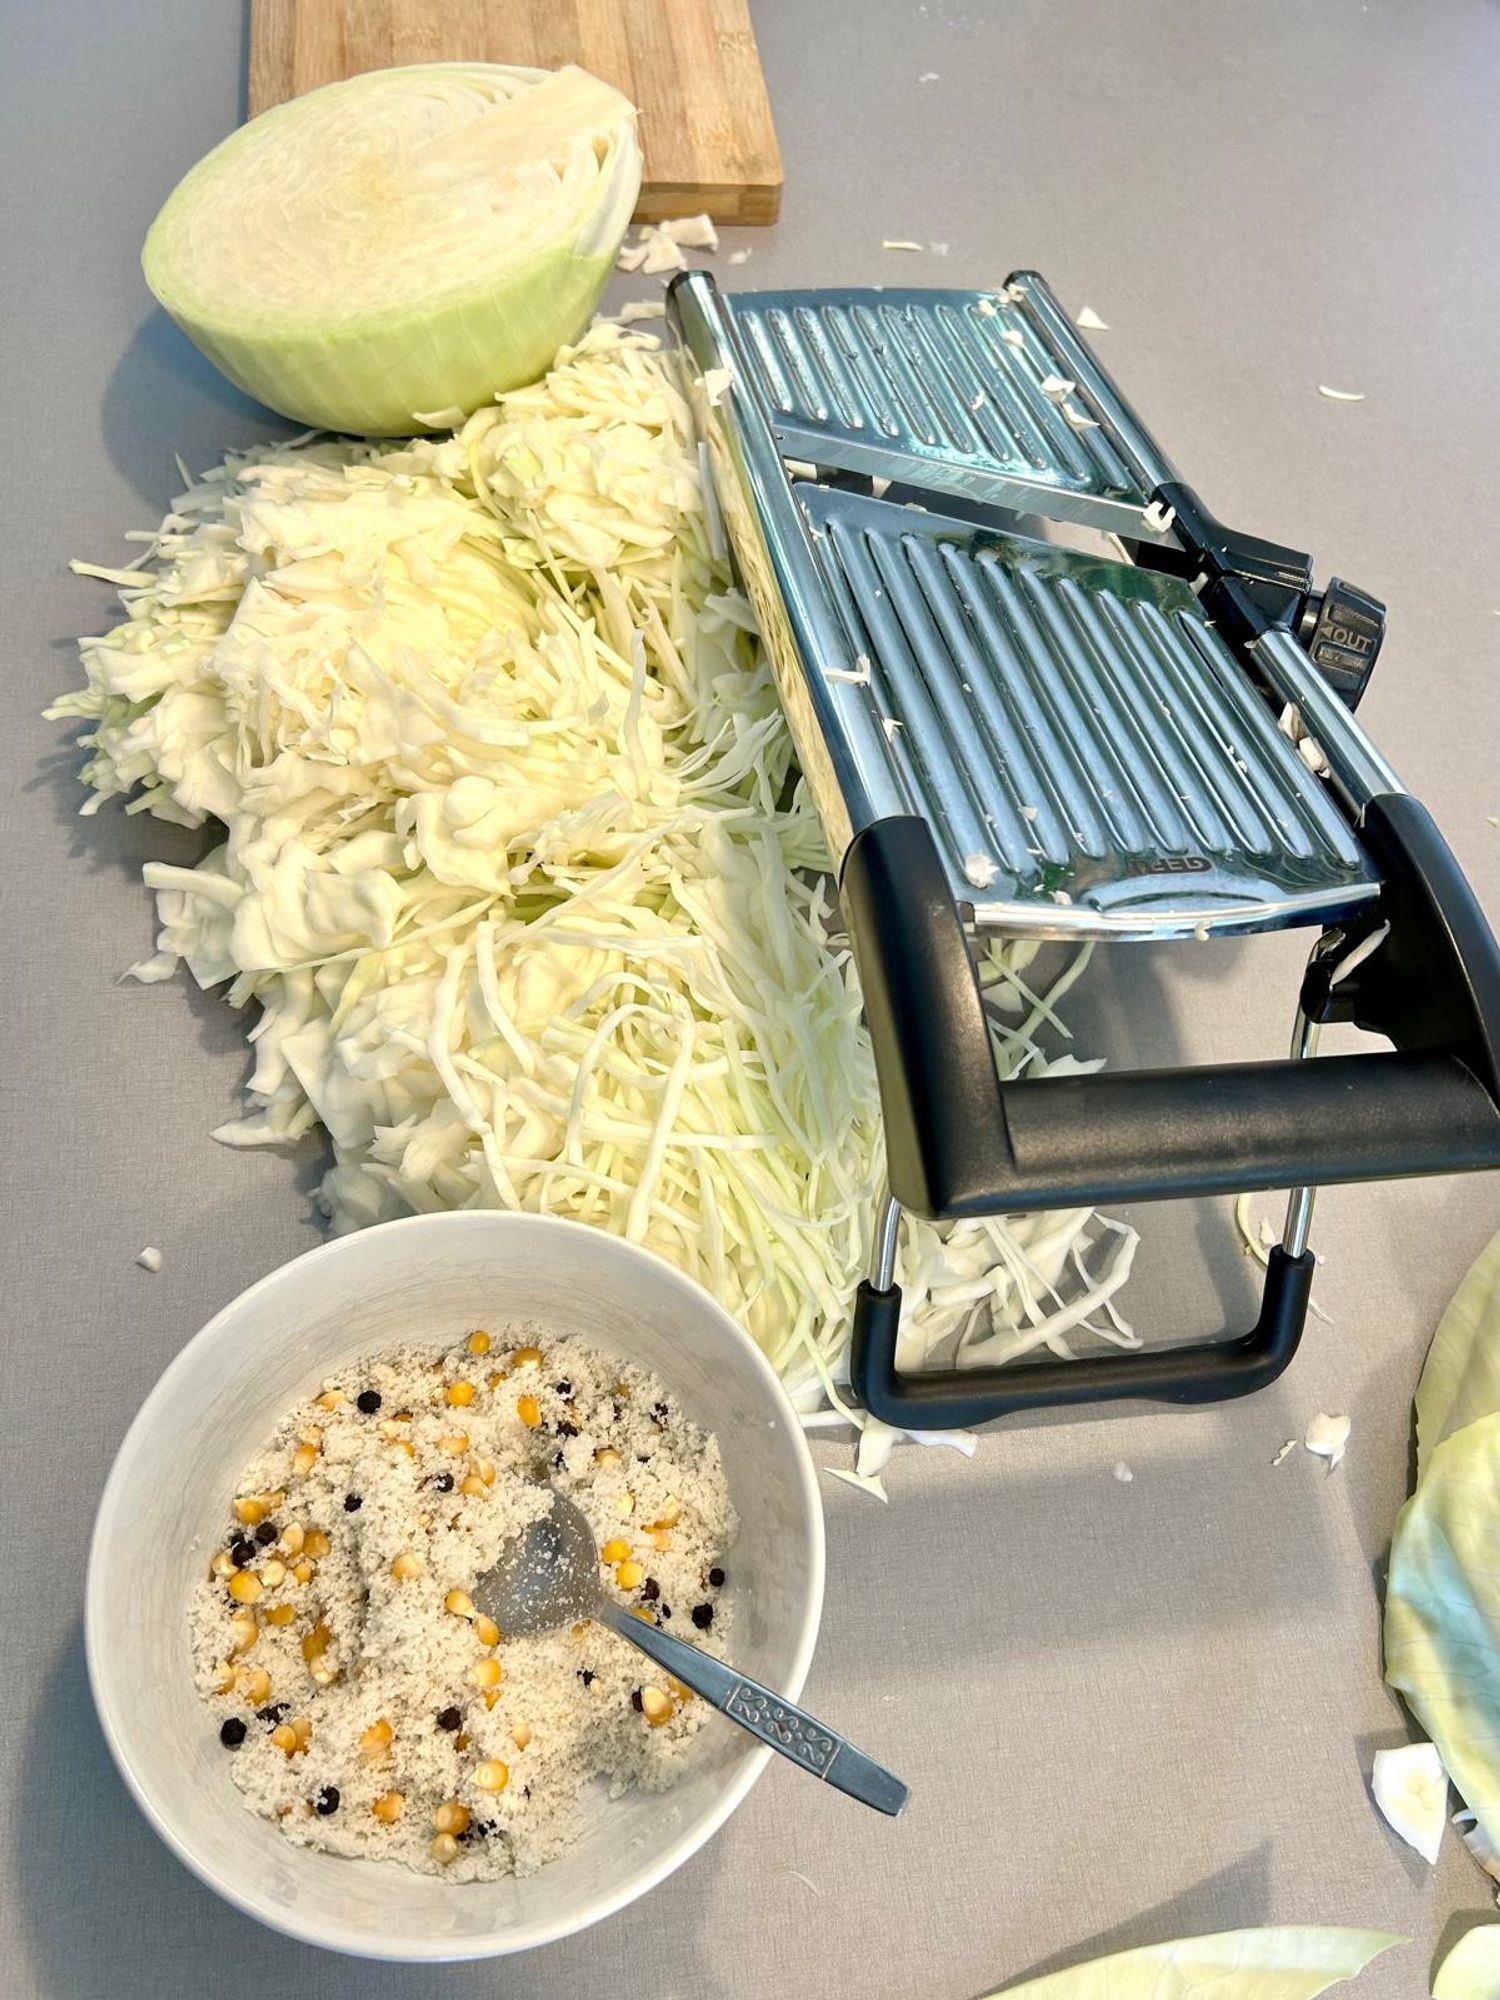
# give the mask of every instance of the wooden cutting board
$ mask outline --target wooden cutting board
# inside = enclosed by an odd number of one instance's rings
[[[366,70],[420,62],[474,60],[553,68],[574,62],[623,91],[639,107],[645,167],[637,221],[707,212],[718,222],[763,224],[776,220],[784,176],[747,0],[251,0],[249,106],[251,116],[294,95]]]

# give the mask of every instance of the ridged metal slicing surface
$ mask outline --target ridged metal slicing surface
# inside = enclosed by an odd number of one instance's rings
[[[835,454],[824,462],[842,464],[860,448],[899,453],[920,462],[926,473],[969,475],[960,482],[967,491],[986,476],[1021,477],[1062,492],[1104,496],[1136,507],[1146,504],[1106,428],[1076,428],[1040,386],[1056,367],[1032,323],[1001,294],[888,290],[877,292],[756,293],[728,303],[755,388],[789,456],[821,456],[819,445]],[[1081,414],[1094,415],[1081,388],[1068,399]]]
[[[1200,910],[1311,899],[1323,907],[1368,894],[1374,879],[1342,814],[1285,737],[1184,586],[1152,573],[970,529],[964,524],[803,484],[798,489],[853,656],[869,660],[869,686],[845,690],[900,725],[885,728],[891,764],[911,808],[932,822],[962,892],[975,903],[1035,900],[1120,912],[1156,906]]]

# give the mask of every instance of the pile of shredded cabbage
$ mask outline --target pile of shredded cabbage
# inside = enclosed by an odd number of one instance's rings
[[[135,975],[165,979],[180,961],[238,1008],[257,1001],[250,1115],[214,1134],[229,1145],[287,1145],[321,1123],[333,1147],[321,1203],[339,1231],[412,1211],[495,1205],[576,1217],[649,1245],[705,1283],[756,1336],[806,1410],[835,1387],[871,1229],[881,1150],[875,1074],[826,874],[828,862],[752,623],[717,548],[675,360],[653,339],[601,322],[539,384],[506,395],[450,437],[395,443],[301,441],[239,454],[188,488],[130,569],[88,571],[119,585],[126,621],[81,646],[88,684],[50,712],[87,721],[89,812],[107,798],[225,836],[195,869],[152,863],[160,949]],[[1127,1276],[1135,1238],[1083,1211],[938,1229],[909,1221],[902,1253],[907,1364],[947,1341],[977,1363],[1066,1344],[1080,1323],[1132,1345],[1109,1301]],[[1043,1064],[1034,1036],[1052,1010],[1023,983],[1030,950],[1008,945],[986,968],[1004,1065]],[[878,1475],[881,1441],[871,1436],[861,1475]]]

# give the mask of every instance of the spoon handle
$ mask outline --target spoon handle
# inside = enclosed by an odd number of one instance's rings
[[[699,1649],[629,1614],[611,1601],[598,1615],[614,1630],[738,1725],[802,1769],[861,1802],[888,1815],[899,1815],[908,1800],[908,1786],[814,1717],[742,1673]]]

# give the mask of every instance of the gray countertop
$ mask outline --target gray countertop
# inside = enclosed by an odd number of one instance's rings
[[[147,1829],[109,1766],[87,1699],[78,1620],[90,1516],[123,1428],[170,1355],[234,1291],[318,1239],[309,1204],[316,1157],[238,1156],[209,1142],[245,1077],[242,1025],[218,1000],[115,983],[152,936],[139,862],[173,847],[172,831],[113,812],[80,823],[69,736],[37,713],[75,675],[68,639],[106,618],[104,589],[67,573],[70,554],[118,561],[122,529],[154,525],[174,485],[173,450],[197,466],[270,428],[152,309],[136,264],[142,233],[169,186],[241,113],[244,24],[230,0],[154,0],[150,8],[0,5],[6,304],[0,559],[5,564],[1,1198],[5,1327],[0,1952],[15,1999],[449,1995],[969,1997],[1030,1970],[1179,1932],[1288,1920],[1388,1925],[1417,1939],[1356,1989],[1369,2000],[1418,1994],[1435,1947],[1493,1904],[1456,1840],[1429,1871],[1378,1820],[1365,1791],[1372,1750],[1405,1734],[1379,1673],[1377,1575],[1408,1476],[1408,1399],[1439,1307],[1500,1217],[1494,1178],[1333,1193],[1318,1204],[1321,1323],[1279,1385],[1243,1406],[1007,1426],[966,1463],[948,1451],[902,1453],[887,1509],[827,1480],[831,1578],[808,1699],[914,1781],[909,1815],[888,1825],[773,1769],[719,1838],[666,1885],[595,1932],[506,1966],[407,1972],[325,1957],[256,1928],[188,1876]],[[1489,910],[1500,910],[1500,565],[1497,560],[1500,280],[1500,13],[1486,0],[926,0],[758,0],[756,15],[787,162],[783,222],[757,233],[739,282],[988,284],[1027,264],[1111,323],[1100,348],[1172,454],[1225,518],[1297,543],[1390,600],[1392,632],[1366,708],[1376,737],[1439,818]],[[1099,960],[1078,1009],[1085,1041],[1122,1059],[1282,1052],[1297,952],[1283,940]],[[1150,1217],[1135,1310],[1148,1331],[1205,1332],[1215,1267],[1246,1310],[1222,1211]],[[1353,1414],[1350,1457],[1333,1476],[1301,1450],[1273,1470],[1272,1454],[1320,1408]],[[946,241],[946,257],[883,254],[883,237]],[[156,1278],[132,1262],[147,1241],[166,1252]],[[1365,392],[1358,405],[1321,399],[1319,382]]]

